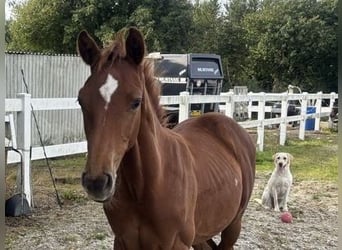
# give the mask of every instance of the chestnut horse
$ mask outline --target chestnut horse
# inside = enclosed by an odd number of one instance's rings
[[[90,66],[91,74],[79,92],[78,100],[82,110],[88,147],[88,153],[85,169],[82,175],[82,185],[90,198],[103,204],[105,213],[115,236],[114,249],[144,249],[149,250],[188,249],[192,246],[196,249],[232,249],[240,233],[242,216],[247,206],[253,187],[255,175],[255,146],[248,133],[233,120],[221,114],[212,113],[184,121],[171,130],[166,127],[164,110],[159,104],[160,87],[153,74],[152,63],[144,58],[146,54],[144,38],[138,29],[132,27],[121,30],[109,47],[101,49],[85,30],[78,35],[78,51],[84,62]],[[211,238],[221,232],[221,240],[218,246]]]

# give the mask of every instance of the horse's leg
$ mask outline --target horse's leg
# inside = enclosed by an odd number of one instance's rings
[[[232,250],[235,248],[233,247],[238,238],[240,234],[241,228],[241,218],[236,218],[235,221],[222,231],[221,236],[221,241],[217,249],[222,250]]]
[[[207,242],[195,245],[193,247],[194,250],[214,250],[218,249],[218,248],[215,242],[211,239],[210,238]]]
[[[218,247],[214,240],[213,239],[209,239],[207,242],[207,244],[212,248],[210,249],[216,250],[214,249],[218,249]]]
[[[194,245],[192,246],[194,250],[211,250],[210,246],[209,245],[205,243],[201,243],[201,244]]]
[[[116,237],[114,239],[114,244],[113,249],[116,250],[124,250],[126,249],[122,240]]]
[[[116,250],[134,250],[147,249],[145,248],[141,248],[137,241],[126,241],[122,238],[116,237],[114,239],[114,245],[113,249]],[[146,248],[151,250],[154,248]]]
[[[177,250],[188,250],[190,249],[189,246],[188,246],[181,242],[177,242],[172,248],[172,249]],[[158,249],[163,249],[161,248],[157,247],[159,248],[155,248]]]

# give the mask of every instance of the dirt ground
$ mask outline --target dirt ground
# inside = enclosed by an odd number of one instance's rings
[[[271,173],[257,173],[253,193],[249,205],[243,218],[242,229],[240,236],[234,248],[239,250],[270,249],[315,249],[319,250],[326,249],[337,249],[338,227],[338,190],[336,182],[296,181],[295,175],[289,199],[288,207],[293,216],[293,223],[289,224],[281,222],[279,212],[266,210],[256,201],[261,198],[262,192]],[[78,178],[76,185],[80,189],[75,191],[78,194],[66,193],[70,198],[64,202],[63,207],[59,208],[53,191],[45,192],[39,179],[32,185],[40,188],[34,192],[34,209],[32,215],[23,217],[6,217],[6,249],[20,250],[24,249],[59,250],[74,250],[112,249],[114,237],[104,215],[101,204],[93,202],[79,196],[81,188]],[[219,241],[219,235],[214,239]]]
[[[247,210],[243,218],[243,226],[240,237],[236,244],[236,249],[337,249],[337,241],[338,229],[337,216],[338,212],[337,185],[330,183],[306,182],[294,183],[289,202],[289,208],[295,220],[290,224],[282,223],[277,212],[266,210],[259,205],[257,199],[261,197],[262,191],[268,176],[257,176],[254,191]],[[6,249],[63,249],[67,250],[76,249],[88,250],[97,249],[112,249],[113,243],[113,235],[108,225],[100,204],[88,201],[65,204],[61,209],[53,201],[51,206],[38,207],[42,204],[38,204],[32,216],[20,218],[6,217]],[[219,235],[214,239],[219,240]],[[51,201],[55,197],[50,196]]]

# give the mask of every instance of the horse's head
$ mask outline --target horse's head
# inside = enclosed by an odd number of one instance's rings
[[[85,30],[78,35],[78,52],[85,63],[90,66],[91,74],[79,92],[78,99],[81,106],[83,115],[85,132],[88,144],[88,154],[85,169],[82,175],[82,184],[91,199],[96,201],[103,202],[107,200],[113,195],[114,191],[116,172],[125,153],[136,141],[140,124],[141,112],[141,103],[143,99],[144,87],[143,63],[145,52],[145,43],[142,35],[136,28],[129,28],[118,33],[117,38],[110,47],[101,50]]]

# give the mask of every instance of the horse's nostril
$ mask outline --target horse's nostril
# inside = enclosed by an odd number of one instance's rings
[[[107,175],[107,188],[108,188],[112,187],[113,183],[113,177],[109,174],[105,174],[106,177]]]
[[[99,177],[101,178],[97,178],[92,181],[92,189],[96,192],[102,191],[106,185],[107,183],[107,178],[103,178]]]
[[[83,173],[82,176],[82,185],[90,192],[94,194],[99,193],[101,193],[109,189],[111,189],[113,183],[113,179],[110,174],[104,174],[100,176],[92,176],[85,173]]]

